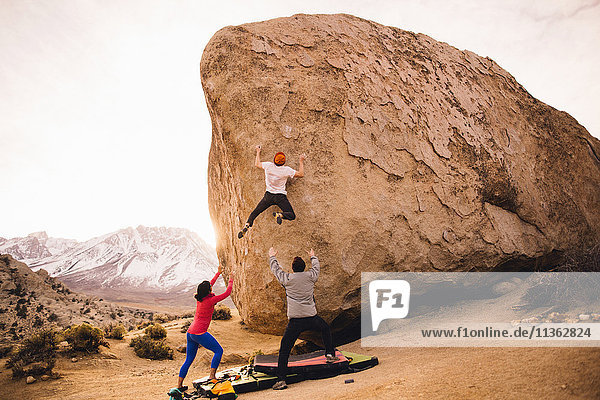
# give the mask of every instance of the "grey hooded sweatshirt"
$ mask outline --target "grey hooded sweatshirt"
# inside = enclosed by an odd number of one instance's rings
[[[320,263],[316,256],[311,257],[312,268],[307,271],[300,272],[288,273],[282,270],[276,258],[273,255],[269,260],[271,270],[277,279],[282,285],[286,291],[287,303],[287,313],[288,319],[295,318],[311,317],[317,315],[316,306],[314,300],[314,286],[317,281],[320,271]]]

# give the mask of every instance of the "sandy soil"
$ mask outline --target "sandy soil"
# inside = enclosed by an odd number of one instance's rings
[[[441,398],[474,399],[484,398],[499,399],[600,399],[600,349],[594,348],[361,348],[359,341],[339,347],[344,350],[375,355],[380,359],[380,366],[356,374],[340,376],[324,380],[300,382],[281,392],[270,390],[239,395],[241,399],[299,399],[308,398],[331,399],[359,399],[384,398],[388,399]],[[137,358],[126,341],[111,340],[111,349],[103,349],[101,354],[81,357],[77,363],[72,363],[68,357],[60,358],[55,369],[63,376],[59,379],[27,385],[24,380],[12,381],[10,370],[2,369],[0,373],[0,399],[60,399],[69,400],[92,399],[167,399],[165,392],[176,384],[178,371],[185,358],[184,354],[175,352],[175,360],[154,361]],[[277,352],[280,337],[256,333],[244,328],[237,315],[231,321],[212,321],[210,332],[220,341],[225,350],[223,367],[243,364],[243,359],[255,350],[261,349],[264,353]],[[207,374],[210,356],[206,351],[200,350],[194,363],[190,369],[186,383]],[[174,347],[185,343],[185,335],[179,331],[182,321],[175,321],[165,325],[168,330],[168,341]],[[355,383],[344,384],[344,379],[353,378]]]

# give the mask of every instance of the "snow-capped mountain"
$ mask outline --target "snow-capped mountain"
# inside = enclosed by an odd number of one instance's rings
[[[145,296],[145,300],[162,294],[166,298],[189,292],[194,289],[199,282],[211,279],[216,271],[218,264],[215,251],[196,234],[186,229],[138,226],[137,228],[127,228],[79,243],[74,241],[69,242],[62,239],[51,240],[43,233],[33,234],[24,238],[7,240],[0,244],[0,253],[8,253],[17,259],[26,263],[35,271],[43,268],[52,276],[66,283],[71,289],[102,295],[108,299],[133,301]]]
[[[0,238],[0,253],[5,254],[9,254],[19,261],[26,263],[62,253],[71,247],[77,244],[77,240],[56,238],[49,238],[46,232],[36,232],[25,237],[21,237],[9,239]]]

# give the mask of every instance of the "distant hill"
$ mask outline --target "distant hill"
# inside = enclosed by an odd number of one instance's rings
[[[192,292],[200,281],[211,279],[217,269],[218,264],[215,251],[196,234],[186,229],[138,226],[137,228],[128,228],[97,237],[81,243],[73,240],[49,238],[45,232],[35,233],[23,238],[0,240],[0,253],[9,253],[16,259],[27,263],[33,271],[46,270],[50,276],[58,278],[67,285],[70,289],[100,296],[108,300],[142,303],[157,303],[167,305],[193,305]],[[217,286],[221,286],[223,281],[219,280]]]
[[[122,323],[127,328],[135,326],[144,319],[151,318],[152,312],[115,305],[96,297],[92,297],[73,292],[57,279],[49,276],[45,270],[34,272],[25,264],[17,261],[10,255],[0,255],[0,342],[6,342],[17,341],[37,330],[52,326],[66,327],[70,325],[87,322],[93,325],[103,327],[109,324]]]

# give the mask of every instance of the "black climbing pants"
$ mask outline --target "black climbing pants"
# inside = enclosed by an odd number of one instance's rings
[[[254,221],[257,216],[268,208],[273,205],[277,205],[282,211],[283,219],[290,220],[294,220],[296,217],[292,207],[285,194],[274,194],[267,191],[264,196],[250,215],[247,222],[251,227]]]
[[[291,350],[295,342],[301,333],[308,330],[317,331],[321,332],[323,340],[325,346],[326,354],[330,354],[334,355],[334,350],[330,327],[322,318],[317,315],[311,317],[297,318],[291,318],[289,321],[282,339],[279,352],[277,374],[279,380],[284,380],[287,374],[287,364]]]

